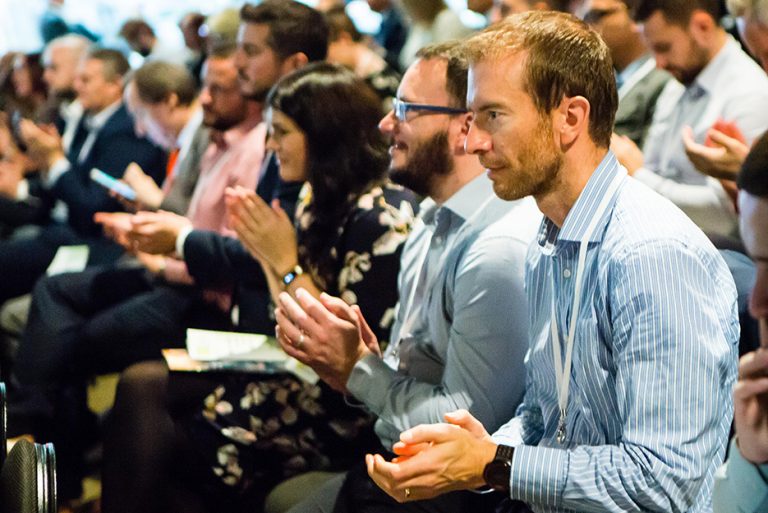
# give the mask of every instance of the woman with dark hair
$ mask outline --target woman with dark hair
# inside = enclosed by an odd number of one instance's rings
[[[35,120],[40,116],[47,98],[47,89],[43,77],[43,69],[39,52],[29,54],[19,54],[15,60],[11,77],[15,95],[15,106],[23,117]]]
[[[206,383],[203,404],[194,400],[194,412],[179,413],[179,403],[189,404],[191,387],[173,374],[169,383],[165,364],[143,363],[126,370],[121,380],[105,450],[103,512],[202,511],[201,504],[218,511],[255,510],[273,485],[292,475],[312,470],[342,470],[376,444],[369,413],[346,403],[344,397],[320,381],[304,380],[288,373],[266,374],[218,373]],[[327,63],[317,63],[283,78],[268,96],[266,116],[270,126],[268,146],[278,155],[281,177],[287,181],[306,181],[293,223],[276,202],[269,206],[251,191],[240,188],[230,191],[227,200],[231,225],[246,248],[261,265],[273,296],[282,291],[294,292],[299,286],[316,295],[327,291],[374,314],[377,333],[386,340],[397,296],[396,282],[401,248],[410,230],[416,202],[413,194],[388,182],[386,144],[376,125],[382,115],[379,98],[352,72]],[[169,396],[176,417],[171,421],[168,411]]]

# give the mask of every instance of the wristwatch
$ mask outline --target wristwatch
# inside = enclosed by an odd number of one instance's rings
[[[487,484],[495,490],[508,494],[510,490],[510,478],[511,466],[514,452],[514,448],[510,446],[499,444],[493,460],[486,465],[483,472],[483,477]]]
[[[287,288],[297,277],[302,275],[304,271],[300,265],[296,265],[281,278],[284,287]]]

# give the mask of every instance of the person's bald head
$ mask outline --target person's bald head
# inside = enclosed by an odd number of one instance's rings
[[[65,96],[73,94],[75,77],[79,63],[89,50],[91,43],[87,38],[74,34],[68,34],[55,39],[49,42],[44,51],[43,56],[44,73],[43,78],[48,87],[49,94],[57,96]]]

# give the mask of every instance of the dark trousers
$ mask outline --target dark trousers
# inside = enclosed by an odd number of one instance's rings
[[[81,377],[120,371],[129,365],[138,361],[160,358],[160,348],[183,345],[185,327],[203,310],[212,310],[207,316],[217,316],[212,309],[203,304],[198,291],[194,287],[156,284],[143,268],[93,268],[80,273],[65,274],[41,279],[34,289],[27,328],[21,340],[16,367],[16,374],[22,384],[48,384],[70,376]]]
[[[14,423],[29,426],[39,441],[53,441],[57,446],[61,492],[64,497],[74,497],[79,493],[79,480],[83,470],[82,454],[91,442],[86,426],[93,422],[85,404],[85,387],[87,379],[94,375],[120,371],[135,362],[161,358],[160,348],[183,345],[186,326],[220,328],[228,325],[226,315],[203,302],[199,291],[195,287],[157,284],[144,269],[94,268],[81,273],[65,274],[41,279],[34,288],[27,329],[22,337],[14,374],[20,386],[15,398],[11,397],[9,429],[15,431]]]
[[[37,236],[27,239],[10,240],[0,241],[0,272],[3,276],[0,280],[0,304],[10,299],[29,293],[38,279],[43,276],[60,246],[86,244],[90,247],[89,265],[96,265],[111,262],[117,259],[122,252],[121,248],[112,242],[104,238],[84,238],[75,233],[68,225],[51,225],[43,228]]]

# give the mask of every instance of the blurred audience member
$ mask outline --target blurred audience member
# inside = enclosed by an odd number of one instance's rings
[[[134,119],[134,126],[137,133],[170,152],[165,178],[162,189],[135,163],[130,163],[122,179],[136,192],[136,198],[131,206],[131,210],[154,210],[161,209],[183,214],[187,211],[194,186],[198,179],[201,154],[200,141],[205,141],[207,146],[208,136],[207,129],[202,128],[204,114],[197,96],[194,78],[183,66],[156,60],[146,64],[136,72],[126,88],[125,95],[126,104]]]
[[[583,20],[599,33],[609,48],[616,73],[619,104],[614,125],[614,132],[628,137],[639,147],[643,146],[646,134],[653,118],[656,102],[670,76],[668,73],[656,67],[656,62],[644,43],[639,25],[631,19],[630,10],[634,0],[591,0]]]
[[[69,34],[52,40],[46,47],[43,53],[43,60],[44,70],[43,77],[48,89],[48,103],[40,121],[46,123],[53,123],[65,140],[63,144],[67,148],[76,128],[76,124],[82,114],[82,106],[76,99],[75,82],[76,74],[80,61],[89,49],[91,42],[85,37],[73,34]]]
[[[52,40],[45,49],[43,56],[44,67],[43,78],[47,86],[48,97],[37,118],[40,123],[61,136],[61,144],[64,154],[68,151],[83,113],[82,105],[76,99],[74,84],[77,67],[91,44],[89,40],[81,36],[71,34]],[[5,174],[0,195],[0,224],[9,235],[17,228],[33,224],[41,224],[45,222],[53,202],[46,192],[40,174],[32,172],[37,167],[28,158],[22,175]],[[28,227],[15,235],[22,233],[29,235],[31,232]],[[12,181],[16,181],[16,190],[12,186]],[[16,141],[23,146],[23,141]]]
[[[327,61],[342,65],[350,69],[359,77],[365,80],[385,103],[385,110],[389,110],[391,100],[396,94],[400,76],[387,62],[365,43],[364,39],[342,5],[326,10],[325,17],[329,27],[329,43]]]
[[[689,131],[684,132],[684,140],[687,154],[698,171],[706,175],[729,182],[735,180],[749,150],[747,143],[737,134],[724,132],[713,126],[707,133],[707,138],[715,144],[702,144],[695,141]],[[768,2],[761,0],[728,0],[727,4],[731,14],[737,18],[737,23],[742,39],[753,56],[757,58],[764,70],[768,73]]]
[[[411,22],[407,37],[399,56],[399,63],[402,69],[407,68],[414,60],[419,49],[431,43],[464,38],[473,31],[464,25],[457,14],[445,4],[444,0],[401,0],[402,5]]]
[[[11,79],[14,86],[16,109],[22,117],[37,120],[43,110],[47,95],[46,85],[43,79],[43,68],[41,62],[41,57],[39,53],[20,54],[15,58]]]
[[[385,52],[385,60],[395,69],[399,71],[405,68],[400,67],[399,57],[408,34],[408,29],[400,11],[394,0],[367,0],[369,6],[371,10],[381,15],[381,23],[378,31],[374,36],[375,41]]]
[[[136,52],[148,61],[155,60],[162,60],[175,63],[184,64],[187,54],[176,47],[169,45],[163,40],[157,37],[154,30],[145,20],[139,19],[129,19],[124,23],[120,29],[119,34],[126,42],[132,50]]]
[[[206,57],[206,50],[205,39],[201,34],[201,28],[205,22],[205,17],[201,14],[197,12],[189,12],[179,21],[179,27],[182,33],[185,45],[190,53],[186,65],[196,82],[199,88],[201,84],[201,75],[203,63]]]
[[[93,42],[98,41],[99,37],[83,25],[78,23],[72,24],[68,23],[65,19],[62,12],[64,5],[64,0],[49,0],[48,5],[41,18],[40,25],[41,34],[44,42],[46,44],[52,40],[67,34],[73,33],[85,37]]]
[[[480,14],[485,14],[491,10],[494,4],[494,0],[467,0],[467,8],[471,10]]]
[[[13,101],[15,96],[15,91],[12,79],[14,65],[18,52],[9,52],[0,57],[0,111],[5,112],[9,107],[13,105]]]
[[[0,267],[3,273],[0,289],[0,302],[30,291],[37,278],[44,273],[61,245],[89,244],[91,262],[112,261],[122,251],[100,235],[100,229],[92,222],[95,212],[120,210],[120,206],[104,189],[89,178],[90,171],[95,167],[117,178],[121,177],[128,164],[134,162],[151,171],[157,180],[162,174],[165,160],[165,153],[134,133],[133,122],[122,103],[123,77],[129,68],[124,56],[115,50],[97,49],[89,52],[79,65],[74,87],[85,113],[78,124],[68,150],[64,149],[63,138],[51,127],[41,127],[29,120],[22,120],[20,124],[21,137],[29,148],[29,156],[43,173],[45,190],[42,195],[60,201],[63,208],[57,211],[55,220],[44,228],[40,235],[30,240],[8,241],[0,243]],[[20,192],[16,199],[24,199],[25,193]]]
[[[687,155],[682,134],[684,127],[691,126],[693,139],[706,144],[707,131],[716,124],[732,134],[742,134],[748,144],[768,128],[768,79],[763,71],[718,24],[720,13],[719,3],[713,0],[639,0],[635,14],[636,21],[642,23],[644,39],[655,56],[658,66],[668,71],[677,80],[668,82],[657,102],[656,110],[642,151],[626,136],[615,136],[612,141],[612,149],[630,174],[674,202],[707,233],[725,237],[738,237],[737,216],[731,198],[719,180],[704,176],[698,172]]]
[[[200,29],[201,34],[205,39],[206,53],[211,54],[219,47],[224,47],[232,45],[236,43],[240,21],[240,10],[233,8],[229,8],[213,14],[206,18],[205,22]]]

